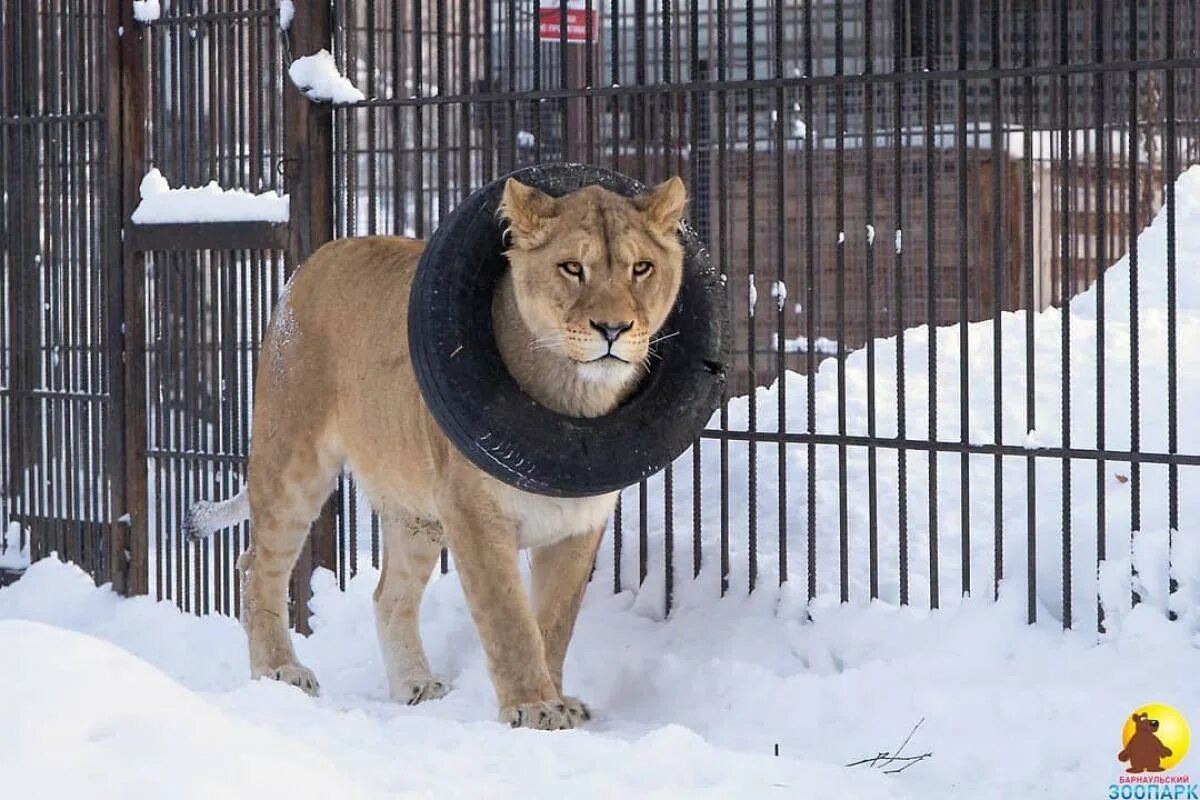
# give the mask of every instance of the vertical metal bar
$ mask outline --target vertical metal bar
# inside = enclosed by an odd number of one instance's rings
[[[413,95],[416,102],[413,109],[414,119],[413,129],[414,143],[414,190],[416,194],[414,230],[416,238],[423,238],[426,234],[426,195],[424,137],[424,106],[421,101],[425,94],[424,90],[423,15],[422,0],[413,0],[412,7],[413,22],[411,51],[412,55]]]
[[[673,551],[674,547],[674,494],[673,464],[668,464],[664,470],[664,554],[664,614],[669,614],[672,608],[674,575]],[[668,85],[672,82],[671,54],[672,50],[672,8],[670,0],[661,0],[662,40],[661,82]],[[663,169],[671,173],[675,172],[670,167],[670,157],[672,129],[670,112],[674,93],[662,93],[660,115],[662,122],[662,157]]]
[[[221,276],[227,270],[231,252],[215,251],[207,256],[209,291],[207,302],[202,304],[202,318],[207,320],[209,329],[206,351],[203,355],[208,385],[215,393],[211,412],[217,414],[217,423],[213,426],[213,437],[197,442],[221,452],[225,416],[222,412],[220,397],[221,374],[220,367],[220,354],[225,343],[220,324],[220,311],[224,298],[221,289]],[[210,82],[210,100],[216,133],[213,146],[214,173],[220,181],[228,181],[233,158],[226,110],[230,104],[225,90],[230,80],[230,68],[227,61],[225,33],[229,25],[213,23],[209,38],[210,63],[214,80]],[[220,542],[223,532],[204,544],[203,614],[211,613],[220,601],[218,576],[222,571]],[[215,463],[207,469],[215,472],[220,483],[228,476],[225,464]],[[197,485],[204,486],[205,463],[197,462]]]
[[[875,301],[876,284],[874,243],[876,231],[875,218],[874,152],[875,142],[875,86],[870,77],[874,74],[874,17],[873,0],[864,0],[863,13],[864,42],[864,72],[868,77],[864,90],[864,215],[867,227],[867,244],[864,254],[865,294],[865,328],[867,371],[867,434],[870,441],[867,448],[868,470],[868,524],[869,595],[872,600],[879,598],[878,480],[878,454],[874,441],[877,435],[876,406],[877,399]]]
[[[757,119],[755,95],[753,89],[746,89],[747,118],[746,123],[746,163],[747,263],[749,267],[750,296],[748,300],[747,321],[748,426],[750,435],[745,443],[748,452],[747,483],[748,589],[752,592],[756,587],[758,566],[757,543],[757,398],[756,338],[755,273],[758,257],[756,229],[757,225],[756,181],[757,161]],[[756,77],[756,61],[755,0],[745,0],[746,27],[745,52],[747,81],[754,81]]]
[[[103,194],[106,189],[107,175],[87,185],[87,228],[86,246],[89,257],[85,274],[88,286],[89,323],[87,327],[87,363],[85,370],[87,384],[100,393],[107,389],[103,379],[101,326],[104,322],[101,294],[106,279],[100,276],[96,267],[103,252]],[[89,423],[92,433],[93,447],[100,448],[92,456],[92,466],[96,474],[102,475],[101,488],[111,484],[112,474],[104,460],[105,431],[108,427],[104,418],[103,400],[96,396],[90,403]],[[90,64],[101,63],[109,57],[104,51],[103,10],[88,14],[89,25],[85,35],[86,43],[84,62]],[[105,165],[103,131],[94,123],[82,130],[87,146],[87,162],[95,175],[97,166]],[[89,111],[105,110],[103,95],[105,78],[95,70],[88,69],[84,102]],[[102,582],[108,574],[106,547],[108,534],[99,523],[94,530],[98,537],[93,546],[95,562],[93,573]],[[99,521],[112,518],[102,489],[92,492],[89,511],[90,518]]]
[[[692,92],[691,97],[690,139],[689,154],[692,169],[691,186],[693,199],[692,206],[692,218],[698,223],[701,215],[706,216],[711,200],[706,185],[702,185],[700,163],[703,157],[700,133],[703,124],[707,128],[707,117],[702,122],[701,115],[707,116],[707,96],[700,92]],[[702,530],[703,510],[702,479],[702,441],[697,439],[692,448],[692,508],[693,512],[692,551],[692,575],[694,580],[699,575],[702,565]],[[693,83],[702,80],[700,65],[699,0],[689,0],[689,77]],[[708,242],[707,226],[697,226],[703,241]]]
[[[805,136],[804,181],[805,225],[805,328],[808,345],[805,352],[806,382],[806,429],[813,433],[816,429],[816,415],[814,383],[816,372],[815,350],[817,297],[816,280],[814,185],[814,138],[817,132],[813,123],[814,111],[814,94],[811,82],[806,81],[803,87]],[[817,589],[816,508],[816,486],[817,452],[815,442],[810,440],[807,447],[807,517],[806,522],[807,596],[810,601],[816,597]],[[813,74],[813,3],[805,4],[804,23],[804,75],[811,78]]]
[[[62,486],[59,473],[63,466],[55,456],[56,445],[62,434],[62,403],[59,399],[34,400],[40,404],[46,421],[41,434],[41,468],[43,475],[37,486],[36,495],[41,516],[49,520],[49,529],[59,559],[69,559],[71,554],[66,550],[64,523],[57,501],[57,489]],[[56,382],[52,353],[57,326],[59,305],[52,294],[59,283],[53,271],[61,264],[58,237],[49,237],[34,246],[33,270],[40,287],[41,301],[36,340],[40,355],[38,388],[54,390]],[[55,109],[55,86],[53,78],[62,74],[55,63],[57,36],[46,30],[47,21],[40,12],[33,19],[36,41],[40,42],[42,75],[36,77],[39,97],[38,110],[43,114],[53,114]],[[53,163],[52,132],[45,127],[39,126],[38,170],[41,195],[37,216],[41,218],[56,216],[54,206],[61,193]]]
[[[1109,164],[1105,106],[1107,97],[1105,73],[1099,70],[1093,75],[1097,181],[1096,188],[1096,448],[1100,454],[1096,461],[1097,523],[1097,573],[1107,558],[1106,526],[1106,462],[1103,455],[1106,445],[1106,345],[1105,328],[1106,306],[1105,275],[1107,271],[1108,223],[1108,199],[1107,172]],[[1105,17],[1104,0],[1095,0],[1093,11],[1093,62],[1098,65],[1105,63]],[[1096,600],[1098,632],[1104,633],[1104,609],[1098,591]]]
[[[172,273],[174,280],[173,293],[171,297],[172,309],[169,315],[157,310],[172,334],[166,352],[178,354],[178,360],[172,359],[167,363],[181,374],[190,374],[190,355],[187,348],[191,339],[188,300],[188,288],[193,282],[193,276],[187,262],[174,254],[160,254],[156,260]],[[187,544],[175,526],[178,499],[182,497],[185,490],[183,470],[177,460],[164,455],[162,459],[162,467],[167,473],[170,481],[169,494],[159,505],[159,512],[167,523],[174,546],[176,602],[181,611],[190,608],[189,553]],[[181,397],[179,403],[170,413],[170,448],[177,452],[186,448],[186,418],[187,410]],[[159,380],[165,380],[161,374]]]
[[[967,189],[968,173],[967,150],[967,87],[964,79],[957,80],[956,113],[957,189],[958,301],[959,346],[959,438],[963,448],[960,455],[960,596],[969,596],[971,592],[971,514],[970,491],[970,459],[966,449],[969,438],[970,419],[969,368],[970,350],[968,324],[969,320],[968,229],[969,223]],[[957,55],[956,66],[960,73],[967,71],[968,12],[966,0],[959,0],[957,7]],[[977,175],[981,160],[977,156],[974,160]]]
[[[11,214],[16,201],[11,190],[0,194],[0,220],[5,226],[5,247],[0,252],[0,300],[4,313],[0,323],[0,484],[6,488],[0,499],[0,513],[7,521],[17,517],[14,494],[19,491],[16,479],[19,473],[14,463],[18,444],[18,433],[14,424],[14,403],[12,393],[14,385],[14,350],[11,330],[14,314],[13,282],[17,268],[13,257],[15,248],[10,244],[6,234],[13,229]],[[16,56],[9,37],[15,38],[13,12],[0,6],[0,63],[13,63]],[[0,79],[0,107],[16,113],[18,109],[12,96],[11,75],[15,70],[10,67]],[[15,151],[13,139],[18,126],[0,126],[0,151],[7,156]],[[23,549],[25,525],[20,525],[16,547]],[[15,172],[6,162],[6,178],[11,181]]]
[[[460,0],[457,34],[460,46],[457,68],[460,78],[460,89],[463,96],[469,96],[472,91],[471,46],[472,32],[477,29],[471,18],[471,0]],[[471,105],[465,102],[459,105],[459,129],[458,133],[459,153],[459,163],[457,179],[457,201],[466,197],[472,185],[471,164],[472,149],[471,144]],[[487,31],[485,36],[490,38],[491,32]],[[490,2],[482,4],[488,6]]]
[[[378,514],[372,514],[370,523],[371,537],[371,564],[374,569],[380,569],[380,526]]]
[[[350,235],[360,235],[358,148],[359,136],[358,113],[351,112],[338,114],[339,125],[335,127],[331,147],[342,157],[334,159],[334,170],[341,166],[340,179],[332,183],[331,192],[339,199],[337,213],[343,220],[342,231]],[[345,4],[330,9],[334,13],[341,11],[345,18],[337,21],[334,31],[342,41],[334,50],[341,53],[346,72],[353,75],[357,70],[357,38],[354,34],[357,27],[357,14],[358,4]],[[340,491],[344,477],[338,476],[336,491]],[[341,529],[339,518],[339,534]]]
[[[1164,171],[1167,250],[1166,278],[1167,324],[1167,377],[1168,453],[1172,458],[1168,465],[1168,585],[1169,589],[1168,616],[1174,620],[1178,614],[1171,605],[1179,586],[1174,574],[1174,543],[1179,524],[1179,503],[1178,464],[1172,459],[1178,453],[1178,352],[1176,223],[1175,184],[1177,177],[1176,78],[1177,67],[1172,66],[1165,68],[1165,114]],[[1165,4],[1165,58],[1169,62],[1174,60],[1176,53],[1176,0],[1168,0]]]
[[[727,90],[723,87],[717,90],[718,164],[718,210],[720,237],[719,262],[724,275],[731,270],[730,256],[729,194],[728,123],[728,101]],[[728,589],[730,564],[729,557],[729,490],[730,484],[728,438],[722,438],[720,444],[720,488],[721,492],[720,527],[720,593],[723,597]],[[728,73],[726,48],[728,34],[726,0],[717,0],[717,81],[722,84],[726,82]],[[728,402],[727,394],[721,399],[720,422],[722,431],[729,431]]]
[[[610,85],[616,87],[620,82],[619,61],[619,33],[620,29],[619,0],[611,0],[610,7]],[[614,513],[613,524],[614,580],[614,593],[618,593],[622,590],[621,579],[621,562],[623,543],[623,493],[619,498]],[[620,95],[613,95],[610,101],[611,125],[611,161],[616,167],[620,154]],[[510,0],[510,10],[517,0]]]
[[[0,301],[3,305],[4,316],[0,323],[0,413],[0,482],[6,489],[0,499],[0,513],[8,520],[14,519],[16,510],[13,495],[17,491],[13,463],[17,442],[13,422],[12,388],[13,384],[13,351],[10,330],[13,315],[11,306],[13,277],[16,269],[12,261],[12,246],[6,246],[0,253]],[[11,12],[0,6],[0,60],[8,64],[15,56],[8,45],[11,26]],[[9,76],[14,70],[10,69],[0,79],[0,107],[7,109],[15,108],[10,94]],[[9,213],[14,201],[9,192],[0,194],[0,218],[5,226],[6,233],[12,229]],[[12,132],[17,126],[0,126],[0,152],[7,154],[13,153]],[[17,546],[23,548],[25,534],[19,533]]]
[[[568,0],[559,0],[559,39],[558,43],[559,55],[559,87],[565,89],[570,88],[569,80],[568,25]],[[565,94],[559,98],[558,108],[559,116],[559,161],[576,161],[574,150],[575,144],[571,134],[569,101]]]
[[[595,38],[599,32],[595,30],[595,21],[594,16],[597,12],[594,6],[595,0],[585,0],[584,86],[589,89],[595,85]],[[595,97],[589,94],[585,100],[585,142],[587,163],[595,164]]]
[[[849,602],[849,543],[847,449],[844,439],[847,433],[846,344],[847,329],[846,325],[845,190],[845,140],[846,118],[845,85],[839,82],[836,88],[835,103],[836,136],[835,145],[835,216],[837,232],[835,255],[836,272],[836,308],[837,354],[840,366],[837,372],[837,416],[838,434],[841,439],[837,447],[838,469],[839,588],[841,603]],[[844,0],[836,0],[834,5],[835,17],[835,44],[834,71],[837,76],[844,75]],[[809,341],[809,349],[813,349],[813,342]]]
[[[516,43],[517,36],[516,11],[517,0],[507,0],[507,13],[506,24],[508,37],[507,44],[507,70],[508,74],[507,87],[510,96],[515,95],[517,71],[516,62],[517,58]],[[518,107],[515,99],[509,99],[507,110],[508,132],[508,150],[509,158],[506,170],[515,168],[517,161]],[[612,0],[614,4],[613,19],[614,32],[616,21],[616,0]],[[615,54],[616,41],[614,33],[613,44]],[[613,66],[615,73],[615,57]]]
[[[367,178],[367,233],[372,235],[380,233],[378,208],[380,195],[378,189],[378,170],[380,155],[378,149],[378,131],[380,123],[376,107],[368,107],[365,111],[366,116]],[[367,96],[373,98],[379,95],[377,83],[377,53],[379,49],[377,34],[377,17],[375,0],[367,0],[365,7],[366,19],[366,46]],[[356,532],[352,526],[349,530],[351,542],[350,550],[351,570],[356,566]],[[354,142],[353,152],[357,157],[357,142]],[[355,112],[350,111],[346,113],[352,117]]]
[[[15,367],[14,404],[17,410],[15,428],[18,434],[21,450],[14,482],[21,494],[21,510],[30,521],[31,557],[35,561],[50,554],[53,547],[44,526],[33,523],[41,508],[35,483],[44,480],[40,467],[40,436],[44,421],[35,396],[38,368],[36,319],[38,315],[37,278],[33,260],[37,244],[31,231],[15,242],[13,262],[14,287],[13,298]],[[16,105],[26,117],[36,113],[37,94],[35,82],[39,63],[33,34],[31,8],[18,3],[15,22],[10,28],[17,64],[15,86]],[[39,205],[36,145],[39,128],[29,125],[15,129],[18,152],[15,167],[17,192],[14,220],[37,218]],[[14,224],[10,231],[20,231],[19,224]]]
[[[1026,432],[1032,432],[1036,425],[1034,388],[1034,315],[1036,310],[1034,290],[1033,217],[1033,164],[1034,110],[1033,77],[1027,73],[1023,79],[1024,111],[1024,237],[1025,309],[1025,344]],[[1036,461],[1032,453],[1026,457],[1027,564],[1027,621],[1032,625],[1036,620]],[[1025,8],[1023,34],[1024,44],[1023,67],[1032,67],[1034,40],[1034,4],[1027,4]]]
[[[391,224],[391,234],[404,236],[409,220],[406,210],[406,196],[411,187],[405,187],[407,171],[405,167],[404,156],[407,144],[407,128],[405,124],[408,110],[397,103],[391,107],[390,122],[390,134],[395,144],[387,157],[390,169],[386,180],[390,180]],[[402,8],[400,0],[391,0],[389,37],[390,57],[388,62],[392,99],[412,96],[407,86],[402,68],[405,49],[402,33],[407,15],[407,4]]]
[[[1002,393],[1003,389],[1003,316],[1006,281],[1004,224],[1007,220],[1003,189],[1008,171],[1008,157],[1004,148],[1004,139],[1007,135],[1002,118],[1002,81],[998,77],[991,80],[991,113],[990,132],[992,168],[991,196],[992,274],[992,363],[993,438],[998,447],[1003,441]],[[993,599],[999,599],[999,588],[1004,572],[1004,556],[1003,459],[998,448],[993,461]],[[990,67],[995,70],[1001,67],[1001,0],[990,0]],[[1033,246],[1027,240],[1025,247]]]
[[[240,398],[239,367],[240,361],[239,332],[242,309],[237,304],[240,294],[234,287],[240,288],[244,263],[250,254],[243,251],[228,254],[228,262],[220,271],[222,300],[218,305],[218,323],[222,336],[220,379],[215,383],[216,407],[222,421],[219,453],[228,456],[237,452],[236,435],[238,409],[229,402]],[[221,602],[217,612],[229,615],[232,611],[232,592],[231,577],[236,560],[231,548],[231,532],[227,529],[220,532],[213,548],[220,563],[216,570],[220,580]],[[226,461],[222,464],[222,496],[231,497],[238,493],[237,476],[232,462]],[[231,146],[235,149],[230,158],[241,161],[240,146],[245,140],[242,125],[231,117]]]
[[[896,348],[896,373],[897,437],[902,443],[906,438],[905,308],[903,262],[903,227],[904,223],[902,185],[904,162],[903,148],[904,124],[902,82],[896,79],[893,84],[893,187],[895,226],[893,273],[897,339]],[[899,596],[900,604],[906,605],[909,598],[907,488],[907,446],[901,445],[897,451]],[[903,4],[897,3],[894,7],[893,27],[894,73],[903,72],[906,17]]]
[[[1129,325],[1131,365],[1130,370],[1130,452],[1140,453],[1140,385],[1139,266],[1138,235],[1140,231],[1138,156],[1137,139],[1139,94],[1138,83],[1138,72],[1136,66],[1129,71],[1129,117],[1127,162],[1128,166],[1128,214],[1127,218],[1129,243]],[[1135,605],[1141,601],[1136,587],[1138,582],[1138,568],[1132,553],[1133,540],[1141,529],[1141,461],[1134,460],[1131,464],[1131,553],[1132,601]],[[1138,57],[1139,15],[1140,3],[1129,2],[1129,62],[1136,65]],[[1152,180],[1152,171],[1146,180]]]
[[[1060,190],[1061,218],[1060,261],[1061,357],[1061,412],[1062,446],[1070,449],[1071,441],[1070,301],[1072,294],[1073,263],[1070,233],[1071,207],[1071,174],[1073,151],[1070,124],[1070,77],[1066,70],[1069,63],[1069,16],[1067,7],[1065,3],[1060,6],[1059,27],[1059,64],[1063,68],[1060,74],[1061,154],[1062,172]],[[1062,546],[1061,550],[1062,586],[1062,623],[1065,630],[1072,626],[1071,557],[1071,459],[1064,456],[1061,467],[1062,493]]]
[[[618,501],[614,509],[613,522],[614,533],[613,540],[613,594],[618,594],[623,590],[621,562],[622,556],[622,539],[621,534],[622,528],[623,494],[618,496]]]
[[[639,510],[638,525],[638,583],[639,587],[643,585],[647,574],[648,543],[647,509],[648,493],[647,482],[643,480],[638,485],[638,506]]]
[[[535,96],[541,93],[542,86],[542,46],[540,34],[540,19],[535,15],[531,22],[532,88]],[[543,144],[542,109],[541,98],[531,101],[531,109],[533,120],[534,148],[534,159],[539,162],[544,159]]]
[[[70,295],[72,244],[69,224],[65,230],[59,230],[56,259],[43,261],[43,273],[47,279],[47,294],[55,298],[48,314],[47,358],[53,371],[49,376],[47,388],[63,390],[69,387],[65,362],[67,355],[64,348],[69,347],[71,303]],[[71,515],[70,500],[74,482],[64,458],[54,458],[52,507],[56,516],[63,520],[60,529],[64,547],[59,555],[78,564],[81,556]],[[50,185],[57,189],[45,207],[51,217],[61,217],[65,198],[69,192],[69,170],[64,126],[56,125],[46,131],[47,171]],[[67,42],[61,23],[56,27],[56,14],[44,12],[43,37],[60,39],[61,45],[54,52],[48,67],[59,80],[47,87],[51,96],[47,98],[48,110],[64,113],[67,97],[66,72],[63,67]],[[59,428],[57,435],[48,442],[51,452],[64,450],[71,437],[73,401],[64,399],[54,403],[54,416]]]
[[[482,28],[485,33],[482,38],[483,60],[482,70],[484,87],[489,94],[495,91],[494,75],[496,71],[495,58],[493,50],[496,23],[493,16],[497,6],[494,2],[483,3],[483,24]],[[488,102],[485,106],[484,128],[481,151],[481,158],[483,165],[482,181],[486,183],[492,181],[496,173],[497,163],[501,156],[499,146],[492,150],[493,143],[497,142],[497,136],[495,119],[496,103]],[[591,86],[591,77],[589,72],[588,85]]]
[[[59,231],[56,242],[45,242],[43,246],[41,272],[50,304],[46,306],[44,350],[47,364],[46,388],[52,391],[66,387],[62,350],[67,341],[68,288],[70,280],[70,227]],[[48,403],[53,424],[46,442],[51,481],[47,488],[49,510],[58,519],[59,557],[78,564],[79,555],[69,513],[69,471],[64,459],[57,457],[57,451],[65,447],[70,434],[72,402],[65,399],[55,399]],[[61,215],[64,196],[68,190],[62,125],[43,128],[45,185],[52,193],[45,198],[44,213],[52,219]],[[65,92],[62,47],[54,47],[46,61],[47,70],[59,80],[44,82],[44,110],[49,113],[62,113]],[[55,29],[55,14],[43,12],[41,37],[61,39],[63,31]]]
[[[407,121],[409,109],[397,104],[391,108],[391,135],[396,144],[389,155],[391,168],[389,178],[391,183],[392,223],[392,235],[406,235],[406,230],[411,222],[407,209],[407,198],[412,192],[412,187],[407,185],[406,155],[408,130]],[[390,35],[390,76],[393,98],[413,96],[413,86],[406,81],[403,56],[407,54],[403,32],[409,10],[407,2],[402,6],[400,0],[392,0],[390,12],[391,22]]]
[[[229,302],[234,305],[229,311],[233,318],[226,323],[226,329],[231,330],[233,339],[229,355],[230,379],[232,387],[228,399],[231,406],[228,452],[233,455],[245,456],[243,437],[247,430],[248,398],[245,352],[250,346],[249,332],[252,321],[248,313],[249,298],[245,290],[259,260],[256,253],[248,252],[239,260],[230,287]],[[245,102],[239,103],[236,142],[244,143],[245,153],[237,173],[255,191],[261,191],[261,155],[266,149],[259,130],[259,103],[261,95],[261,73],[253,67],[259,56],[254,52],[255,29],[249,26],[238,26],[236,44],[238,54],[237,63],[244,66],[238,72],[238,85]],[[223,544],[226,554],[227,605],[225,614],[240,618],[240,595],[236,567],[241,552],[239,531],[243,525],[239,524],[223,533]],[[226,484],[229,492],[237,492],[244,479],[244,465],[228,469]]]
[[[648,173],[647,164],[647,146],[648,134],[647,127],[649,112],[647,104],[647,95],[639,90],[632,97],[633,105],[635,109],[631,121],[631,132],[637,152],[637,171],[643,180]],[[634,0],[634,45],[635,59],[634,63],[635,85],[639,87],[645,86],[647,82],[646,22],[647,18],[646,0]],[[641,508],[641,519],[645,516],[645,509]]]
[[[211,253],[193,254],[180,255],[181,260],[188,262],[192,269],[191,279],[185,284],[188,288],[190,323],[187,330],[193,360],[191,370],[185,371],[185,375],[202,374],[206,365],[205,318],[205,278],[206,266],[211,275]],[[192,547],[192,592],[193,602],[190,610],[198,616],[203,614],[207,596],[207,588],[209,542],[196,542]],[[175,529],[183,518],[188,504],[198,497],[200,489],[200,464],[190,459],[178,458],[185,477],[184,491],[175,498],[176,506]],[[200,452],[204,428],[200,415],[200,391],[192,386],[187,389],[187,435],[185,439],[185,452]],[[210,140],[207,147],[198,149],[198,170],[203,174],[211,175],[211,155],[215,142]],[[203,82],[197,79],[198,90],[202,91]],[[202,94],[198,93],[198,105],[202,105]],[[203,63],[203,56],[198,53],[199,60]]]
[[[787,415],[786,335],[785,314],[787,292],[786,201],[784,183],[785,159],[787,155],[784,132],[788,119],[784,103],[784,88],[779,84],[775,90],[774,119],[774,178],[776,283],[775,288],[776,311],[775,348],[775,369],[777,393],[776,420],[776,442],[777,472],[776,476],[778,556],[778,583],[783,586],[788,577],[788,509],[787,446],[783,435],[788,430]],[[777,0],[774,4],[774,76],[778,81],[783,79],[784,47],[783,1]]]
[[[69,311],[63,320],[65,327],[60,360],[64,384],[77,392],[76,398],[68,402],[67,436],[62,443],[62,448],[78,453],[76,468],[63,463],[66,471],[65,513],[72,522],[72,547],[76,552],[79,565],[89,572],[91,521],[85,514],[85,496],[91,493],[87,486],[96,474],[91,468],[91,449],[85,418],[88,387],[78,379],[78,360],[82,338],[81,325],[86,317],[86,307],[83,301],[85,267],[83,238],[86,223],[85,198],[77,178],[78,163],[88,155],[75,135],[78,125],[68,122],[62,126],[60,146],[63,157],[64,191],[59,200],[66,219],[72,220],[67,230],[64,245],[66,255],[64,283],[65,304]],[[78,18],[68,16],[72,10],[69,2],[60,11],[60,34],[65,42],[60,52],[63,78],[63,113],[71,114],[82,109],[82,104],[77,101],[79,86],[78,72],[81,56],[76,45],[80,29]],[[73,22],[68,30],[67,19]]]
[[[93,458],[98,445],[94,440],[96,432],[90,421],[91,393],[95,387],[88,383],[84,370],[87,342],[89,275],[89,182],[84,181],[81,165],[90,163],[90,145],[85,138],[88,126],[80,123],[69,123],[65,130],[66,152],[73,155],[68,170],[69,191],[64,195],[75,208],[76,220],[71,232],[74,255],[71,264],[74,275],[70,282],[71,306],[76,310],[69,321],[71,329],[65,360],[69,382],[79,394],[73,408],[74,419],[71,426],[82,470],[75,478],[75,487],[71,494],[71,518],[83,522],[78,529],[81,564],[98,584],[104,578],[94,570],[95,518],[92,513],[91,500],[97,493],[94,486],[105,478]],[[90,112],[91,108],[85,104],[83,94],[89,77],[80,72],[88,49],[83,37],[88,33],[86,18],[72,1],[62,10],[63,20],[72,20],[65,57],[68,71],[68,113]]]
[[[938,388],[937,349],[937,307],[936,302],[937,272],[936,263],[937,237],[936,172],[935,125],[936,83],[928,79],[924,82],[925,200],[926,289],[928,337],[927,352],[928,388],[928,437],[931,442],[938,440],[937,392]],[[931,608],[939,608],[938,501],[938,454],[931,448],[928,455],[929,590]],[[935,70],[936,11],[925,5],[925,66],[927,71]]]
[[[637,173],[642,180],[647,180],[648,172],[647,158],[649,106],[647,102],[648,96],[642,89],[647,83],[647,70],[648,60],[646,34],[648,15],[645,0],[634,0],[634,64],[636,92],[632,97],[633,107],[631,134],[637,151]],[[638,499],[639,573],[641,577],[639,584],[644,581],[648,551],[648,495],[646,482],[642,480],[638,487]]]

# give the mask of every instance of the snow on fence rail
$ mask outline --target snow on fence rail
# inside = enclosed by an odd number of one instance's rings
[[[140,183],[140,201],[130,217],[133,222],[141,224],[195,222],[258,221],[287,222],[289,218],[289,196],[270,191],[255,193],[236,188],[222,188],[215,180],[202,187],[188,187],[170,188],[168,181],[157,168],[150,168]]]

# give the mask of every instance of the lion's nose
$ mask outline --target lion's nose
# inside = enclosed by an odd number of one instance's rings
[[[599,322],[591,319],[590,325],[601,333],[610,344],[615,343],[622,334],[633,327],[633,322],[620,323],[608,322]]]

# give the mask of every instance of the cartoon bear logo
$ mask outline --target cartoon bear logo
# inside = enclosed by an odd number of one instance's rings
[[[1134,733],[1118,756],[1118,761],[1130,763],[1127,773],[1162,772],[1161,759],[1171,757],[1172,751],[1161,742],[1156,734],[1159,727],[1159,720],[1149,718],[1148,713],[1140,712],[1131,716],[1135,729]]]

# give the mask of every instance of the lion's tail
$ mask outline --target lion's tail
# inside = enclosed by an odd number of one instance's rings
[[[184,533],[189,540],[196,540],[204,538],[219,530],[233,526],[249,518],[250,512],[247,487],[243,487],[234,497],[218,502],[200,501],[193,504],[186,513],[183,525]]]

